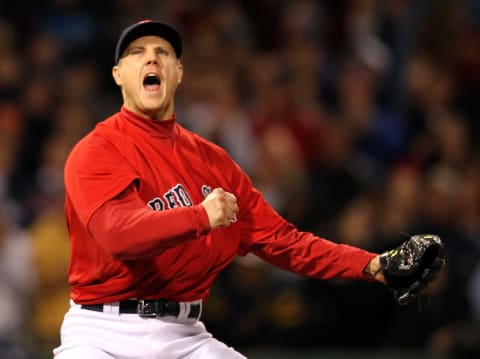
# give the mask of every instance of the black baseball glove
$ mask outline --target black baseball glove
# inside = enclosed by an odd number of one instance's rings
[[[446,262],[443,243],[437,235],[427,234],[420,234],[412,236],[397,248],[380,254],[380,263],[387,285],[392,292],[395,300],[398,304],[405,305],[415,298],[427,288],[428,284],[438,277]]]

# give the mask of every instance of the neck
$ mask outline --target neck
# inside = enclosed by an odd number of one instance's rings
[[[128,103],[124,103],[123,105],[127,110],[140,116],[148,118],[155,121],[160,121],[169,120],[173,118],[174,112],[173,106],[169,106],[166,108],[161,108],[154,110],[141,109]]]
[[[155,121],[160,121],[169,120],[171,119],[173,115],[173,111],[159,111],[155,112],[149,113],[144,113],[143,115]]]

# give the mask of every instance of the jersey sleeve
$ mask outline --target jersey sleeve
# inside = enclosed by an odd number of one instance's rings
[[[92,216],[88,225],[89,231],[102,247],[116,259],[123,260],[134,260],[156,256],[167,249],[202,236],[210,232],[210,225],[207,213],[201,204],[190,207],[179,207],[163,211],[154,211],[144,205],[133,184],[131,186],[119,195],[103,204]],[[168,225],[175,222],[174,226]]]
[[[135,171],[123,157],[118,150],[118,145],[99,136],[92,135],[79,142],[74,148],[67,159],[64,172],[65,187],[67,202],[73,204],[74,209],[83,225],[86,225],[91,216],[102,204],[118,195],[139,177]]]
[[[364,273],[365,266],[377,255],[362,249],[344,244],[339,244],[308,232],[299,231],[295,226],[287,221],[274,210],[266,201],[261,193],[253,187],[251,179],[237,167],[236,173],[231,179],[236,182],[235,187],[239,189],[239,223],[242,227],[241,232],[241,246],[238,254],[244,255],[250,252],[278,267],[291,272],[306,276],[325,279],[335,278],[371,280]]]

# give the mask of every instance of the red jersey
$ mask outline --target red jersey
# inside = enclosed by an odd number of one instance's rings
[[[148,299],[161,298],[179,301],[191,301],[207,297],[211,286],[218,273],[233,261],[236,256],[251,252],[278,267],[299,274],[322,279],[333,278],[366,279],[362,271],[375,254],[351,246],[337,244],[309,233],[299,231],[284,219],[267,203],[248,177],[223,149],[180,126],[175,120],[155,121],[135,114],[122,107],[121,111],[102,122],[74,147],[67,160],[65,168],[66,218],[71,242],[71,260],[69,270],[69,282],[72,287],[71,297],[76,303],[89,304],[102,303],[134,298]],[[218,186],[236,195],[239,210],[236,222],[227,227],[210,231],[208,216],[200,204],[209,193]],[[99,222],[109,221],[109,232],[101,236],[94,230]],[[130,204],[139,207],[138,213],[126,210]],[[109,207],[109,203],[124,203],[126,207]]]

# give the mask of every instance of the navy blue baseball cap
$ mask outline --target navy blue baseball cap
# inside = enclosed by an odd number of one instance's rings
[[[131,42],[143,36],[158,36],[168,41],[172,46],[176,54],[177,58],[180,58],[182,53],[182,40],[180,34],[171,26],[165,23],[146,19],[133,24],[123,30],[117,42],[115,53],[115,64],[117,64],[123,53]]]

